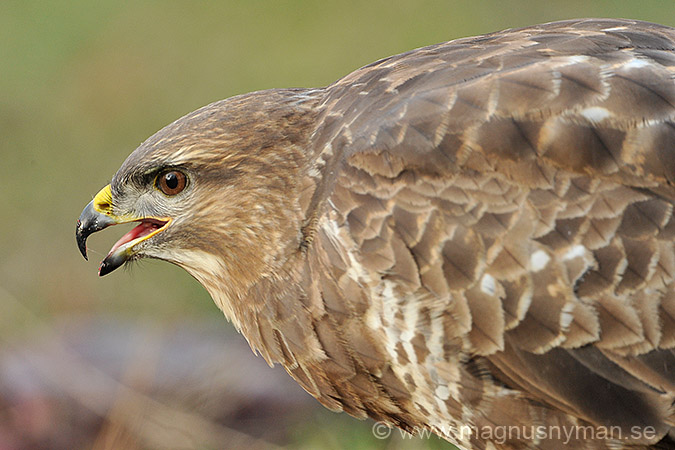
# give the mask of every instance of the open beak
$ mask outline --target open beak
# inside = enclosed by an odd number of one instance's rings
[[[141,222],[134,228],[117,241],[99,267],[99,276],[103,276],[118,268],[135,255],[134,247],[158,233],[167,228],[172,219],[167,218],[120,216],[114,215],[112,209],[112,196],[110,185],[106,185],[83,210],[77,222],[76,233],[77,245],[83,257],[87,260],[86,241],[88,236],[109,226],[117,224],[133,222]]]

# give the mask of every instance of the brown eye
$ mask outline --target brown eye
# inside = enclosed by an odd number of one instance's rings
[[[187,179],[184,173],[176,170],[169,170],[171,171],[161,172],[156,181],[157,186],[164,194],[172,196],[178,194],[186,187]]]

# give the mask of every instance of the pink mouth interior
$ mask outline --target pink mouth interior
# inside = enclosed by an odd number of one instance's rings
[[[127,243],[144,236],[148,235],[165,225],[166,222],[152,221],[145,220],[141,221],[139,225],[135,227],[119,239],[114,245],[110,251],[110,254],[114,253],[118,248]]]

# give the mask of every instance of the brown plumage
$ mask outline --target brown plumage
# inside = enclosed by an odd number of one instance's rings
[[[675,29],[631,20],[587,19],[554,23],[446,42],[377,61],[324,88],[261,91],[214,103],[168,125],[133,152],[104,191],[84,210],[77,229],[82,250],[87,235],[115,222],[142,221],[137,234],[123,238],[102,265],[102,275],[132,258],[157,257],[183,266],[204,285],[219,306],[269,364],[279,363],[326,407],[415,431],[426,427],[467,448],[559,448],[563,440],[577,448],[621,448],[624,444],[672,446],[675,435],[675,216]],[[186,175],[186,186],[166,195],[159,180],[176,172]]]

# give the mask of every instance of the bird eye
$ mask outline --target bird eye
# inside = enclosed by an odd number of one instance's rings
[[[183,191],[187,183],[187,178],[185,174],[176,170],[171,170],[160,173],[157,178],[156,183],[157,187],[165,194],[171,196],[175,195]]]

